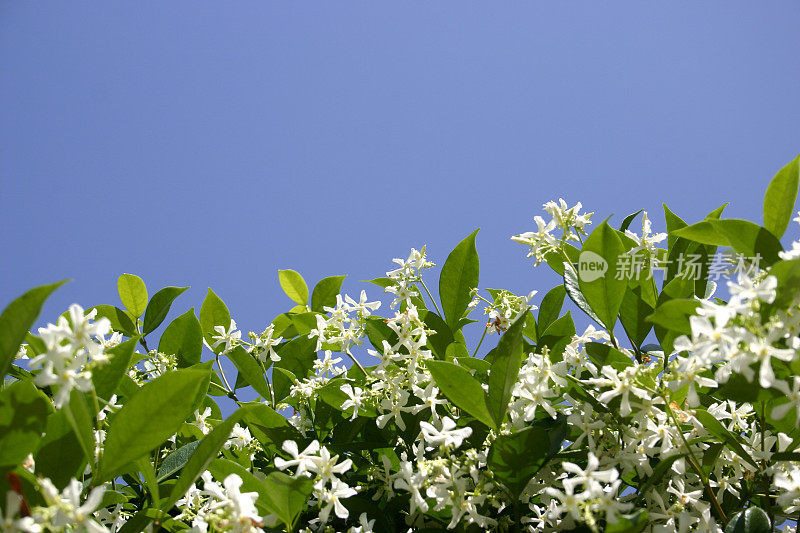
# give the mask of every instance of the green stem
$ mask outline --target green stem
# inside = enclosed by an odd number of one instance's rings
[[[699,463],[694,453],[691,449],[675,416],[669,404],[669,399],[664,396],[665,404],[665,408],[667,412],[672,419],[683,443],[689,455],[688,459],[690,464],[700,478],[712,506],[713,511],[717,518],[723,522],[723,526],[727,524],[728,520],[709,483],[708,479],[705,474],[699,466]]]
[[[421,276],[420,275],[420,280],[419,280],[424,289],[435,308],[440,317],[444,318],[444,317],[435,300],[427,287],[427,286]]]
[[[222,379],[229,397],[238,403],[239,401],[236,396],[235,391],[231,388],[229,383],[223,370],[219,358],[219,354],[215,354],[215,359]]]
[[[476,357],[476,355],[486,335],[486,332],[488,328],[484,327],[482,335],[477,346],[472,354],[472,357]]]

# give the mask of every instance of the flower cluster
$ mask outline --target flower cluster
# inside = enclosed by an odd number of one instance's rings
[[[566,202],[560,198],[558,202],[550,201],[543,205],[544,210],[550,215],[551,219],[547,222],[540,216],[533,217],[537,227],[537,232],[529,231],[511,237],[512,240],[530,248],[527,257],[535,257],[535,266],[546,260],[548,255],[554,253],[560,256],[559,262],[563,260],[566,245],[571,241],[580,241],[582,237],[586,235],[586,226],[591,224],[590,218],[594,213],[579,213],[583,205],[579,202],[570,208]],[[557,236],[552,233],[557,230],[561,230],[561,235]]]

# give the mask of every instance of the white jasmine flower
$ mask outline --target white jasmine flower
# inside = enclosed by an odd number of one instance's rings
[[[443,417],[441,420],[441,430],[427,422],[420,422],[420,427],[426,443],[435,446],[443,446],[446,448],[456,448],[460,447],[464,439],[468,438],[472,433],[472,429],[468,426],[460,429],[456,429],[456,424],[450,417]]]
[[[215,326],[214,329],[218,334],[218,335],[210,337],[217,341],[211,346],[212,350],[216,350],[222,343],[225,346],[221,353],[224,354],[230,352],[233,347],[239,344],[241,337],[241,332],[237,330],[236,323],[232,318],[228,329],[226,330],[224,326]]]

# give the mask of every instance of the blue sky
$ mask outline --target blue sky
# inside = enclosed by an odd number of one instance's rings
[[[724,202],[732,202],[727,215],[760,220],[762,194],[773,173],[800,152],[799,4],[795,2],[532,2],[267,2],[2,2],[0,10],[0,187],[3,210],[0,243],[3,252],[2,305],[33,286],[71,277],[47,304],[41,319],[51,321],[70,304],[118,304],[115,278],[125,271],[143,276],[152,292],[166,285],[192,286],[175,304],[178,311],[200,306],[208,286],[225,300],[242,329],[259,331],[292,305],[277,283],[278,268],[298,269],[311,284],[325,275],[349,274],[344,291],[381,294],[359,283],[392,269],[391,259],[427,243],[430,258],[441,265],[454,244],[480,226],[481,286],[544,293],[559,280],[544,268],[535,270],[509,236],[531,229],[543,202],[563,196],[571,204],[579,200],[600,219],[615,212],[614,221],[645,207],[659,232],[664,230],[661,201],[691,222]]]

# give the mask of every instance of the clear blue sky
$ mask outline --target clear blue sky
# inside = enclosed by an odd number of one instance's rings
[[[689,220],[696,220],[724,201],[732,202],[727,215],[760,219],[762,193],[773,173],[800,151],[800,4],[796,2],[448,2],[190,2],[1,2],[0,9],[0,197],[2,201],[0,306],[32,286],[72,277],[50,300],[41,319],[51,321],[70,304],[118,303],[115,280],[122,271],[142,275],[152,292],[166,285],[192,285],[176,304],[178,311],[200,304],[209,285],[225,300],[243,330],[259,330],[291,305],[277,284],[277,268],[296,268],[311,283],[327,275],[350,273],[344,290],[354,293],[363,287],[356,281],[380,276],[411,249],[427,243],[430,257],[441,265],[455,242],[480,226],[481,286],[543,293],[559,280],[547,270],[535,270],[508,236],[531,229],[543,202],[563,196],[571,204],[579,200],[600,219],[647,208],[657,230],[664,231],[661,201]]]

